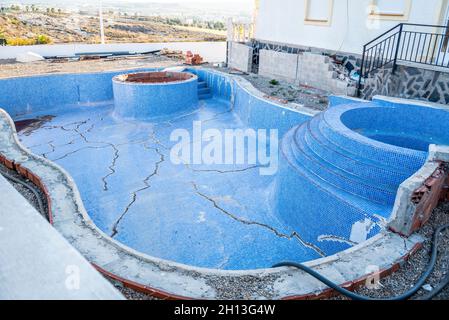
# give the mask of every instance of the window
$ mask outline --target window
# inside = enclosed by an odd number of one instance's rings
[[[372,0],[371,4],[370,13],[370,18],[376,19],[393,20],[404,21],[408,20],[411,7],[411,0],[397,0],[393,1],[389,0]]]
[[[332,15],[333,9],[333,0],[305,0],[305,24],[330,26],[331,22]]]

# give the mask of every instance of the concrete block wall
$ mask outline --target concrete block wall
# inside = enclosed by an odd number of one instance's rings
[[[291,53],[279,52],[271,50],[261,49],[259,53],[259,74],[271,78],[279,80],[283,80],[297,84],[306,85],[327,91],[339,95],[344,95],[355,96],[357,90],[353,87],[349,87],[347,82],[339,79],[328,56],[314,53],[306,52],[297,54]]]
[[[268,50],[260,50],[259,55],[259,74],[263,76],[270,77],[276,79],[280,79],[293,82],[296,82],[297,78],[298,70],[298,54],[293,54]]]
[[[306,52],[299,55],[298,64],[297,80],[299,84],[307,85],[331,92],[335,94],[354,96],[355,94],[355,89],[348,86],[347,82],[338,79],[338,74],[334,71],[332,63],[328,56]]]
[[[251,72],[252,66],[252,62],[253,50],[252,46],[236,42],[229,42],[228,62],[228,66],[233,69],[236,69],[243,72],[247,72],[247,73]]]

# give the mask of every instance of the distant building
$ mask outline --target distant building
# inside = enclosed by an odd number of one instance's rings
[[[358,95],[368,99],[377,94],[414,98],[449,104],[449,4],[448,0],[254,0],[254,23],[250,25],[235,24],[229,28],[228,62],[230,67],[296,83],[314,86],[338,94]],[[439,85],[440,89],[435,87],[428,88],[428,78],[432,78],[431,84],[436,87],[434,79],[443,79]]]

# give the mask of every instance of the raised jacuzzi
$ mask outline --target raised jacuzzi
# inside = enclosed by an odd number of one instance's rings
[[[13,155],[26,154],[17,160],[18,168],[32,172],[44,170],[39,176],[52,198],[52,216],[54,225],[101,271],[114,278],[148,291],[152,288],[173,295],[205,298],[220,297],[215,282],[232,284],[234,278],[255,277],[274,291],[274,298],[308,293],[318,290],[316,284],[310,288],[307,281],[296,284],[285,270],[270,270],[270,266],[285,260],[304,262],[324,268],[335,268],[342,256],[354,263],[346,274],[339,274],[338,281],[364,277],[367,263],[390,263],[412,251],[420,240],[412,237],[408,241],[386,231],[386,226],[391,218],[399,187],[426,163],[429,144],[449,144],[449,135],[441,131],[449,119],[447,111],[425,106],[377,102],[364,103],[347,99],[342,103],[334,103],[327,112],[320,113],[303,108],[295,109],[266,99],[246,81],[210,70],[192,69],[184,73],[169,73],[158,70],[133,70],[92,74],[53,75],[0,80],[0,104],[16,122],[20,142],[39,157],[14,149]],[[193,137],[199,125],[203,131],[211,130],[224,134],[227,129],[277,130],[279,139],[279,169],[276,175],[260,175],[261,165],[233,164],[173,163],[171,151],[178,141],[173,140],[173,132],[179,130]],[[370,245],[388,250],[388,256],[369,256]],[[189,140],[193,157],[197,139]],[[2,128],[6,131],[9,123],[5,120]]]
[[[118,75],[113,78],[113,84],[115,111],[117,115],[125,118],[138,119],[153,119],[164,117],[173,117],[191,112],[198,107],[198,77],[191,73],[155,71],[153,72],[144,72]]]

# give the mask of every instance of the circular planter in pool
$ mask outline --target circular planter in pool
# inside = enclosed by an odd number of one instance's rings
[[[114,95],[115,113],[124,118],[143,119],[141,120],[158,118],[191,112],[198,106],[198,78],[194,74],[177,72],[145,72],[120,75],[113,78],[113,89]]]

